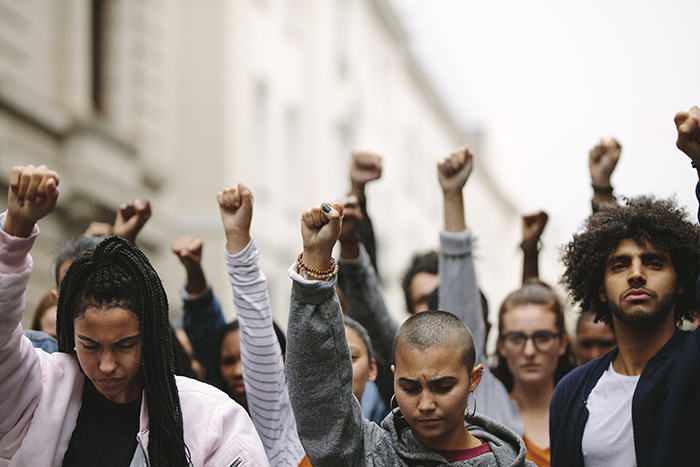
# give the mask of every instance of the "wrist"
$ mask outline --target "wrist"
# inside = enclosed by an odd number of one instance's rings
[[[34,226],[36,222],[18,219],[11,215],[9,211],[6,218],[5,231],[8,235],[16,237],[21,237],[26,238],[30,236],[33,231]]]
[[[241,252],[251,241],[251,237],[248,232],[242,234],[236,233],[226,234],[226,246],[227,250],[230,255],[235,255]]]
[[[520,244],[520,248],[526,256],[537,256],[540,251],[541,251],[542,247],[542,242],[538,239],[536,242],[524,241]]]
[[[364,199],[365,197],[365,183],[359,182],[351,181],[351,190],[350,194],[351,196],[355,196],[359,199]]]
[[[330,251],[324,251],[304,249],[298,260],[305,266],[307,270],[326,271],[332,268],[333,259]]]
[[[359,257],[360,253],[360,241],[354,241],[352,242],[341,242],[341,258],[348,260],[353,260]]]

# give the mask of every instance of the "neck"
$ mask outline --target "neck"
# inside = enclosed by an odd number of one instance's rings
[[[613,368],[617,373],[628,376],[636,376],[641,374],[648,360],[656,354],[670,339],[675,331],[675,319],[673,310],[671,310],[663,321],[647,328],[630,327],[623,324],[613,314],[613,321],[619,352],[613,361]]]
[[[510,394],[511,399],[516,401],[521,411],[524,410],[532,412],[548,411],[552,395],[555,387],[553,377],[547,380],[537,383],[525,383],[514,379],[513,388]]]
[[[433,450],[442,451],[452,451],[473,448],[482,444],[482,441],[472,435],[468,431],[464,425],[462,430],[458,430],[436,439],[425,439],[419,436],[416,436],[416,432],[414,430],[414,436],[421,442],[429,448]]]

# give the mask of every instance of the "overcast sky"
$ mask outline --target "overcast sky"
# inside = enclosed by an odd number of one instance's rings
[[[674,113],[700,103],[700,1],[681,0],[649,1],[589,0],[585,2],[542,0],[519,1],[454,0],[393,0],[411,37],[413,51],[463,126],[481,128],[486,139],[483,158],[524,213],[544,208],[550,215],[547,237],[558,244],[567,241],[590,210],[591,191],[587,163],[589,149],[603,136],[615,136],[624,147],[613,181],[617,196],[653,193],[664,197],[676,193],[680,203],[696,213],[694,188],[697,178],[686,156],[675,148]]]

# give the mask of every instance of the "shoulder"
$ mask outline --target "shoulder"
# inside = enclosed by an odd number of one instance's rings
[[[208,384],[186,377],[176,376],[182,414],[185,442],[190,450],[194,465],[217,466],[230,466],[238,459],[244,461],[242,465],[267,466],[268,462],[263,446],[249,416],[243,407],[238,404],[222,391]]]
[[[610,359],[608,354],[600,358],[587,363],[574,369],[562,378],[556,386],[552,399],[551,406],[554,407],[567,404],[574,402],[573,398],[577,395],[584,394],[590,389],[597,378],[606,369]]]

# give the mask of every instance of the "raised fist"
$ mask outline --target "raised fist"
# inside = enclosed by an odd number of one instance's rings
[[[237,186],[225,189],[217,194],[217,201],[219,205],[222,221],[227,240],[227,247],[230,254],[235,254],[243,250],[250,241],[250,228],[252,220],[253,204],[253,195],[249,188],[240,182]]]
[[[591,181],[594,186],[601,188],[607,188],[611,187],[610,178],[618,162],[622,148],[619,142],[613,138],[603,138],[589,153],[589,168],[591,177]]]
[[[11,168],[8,195],[8,211],[5,230],[10,235],[21,237],[28,237],[31,233],[36,222],[50,213],[54,210],[59,193],[58,186],[60,180],[58,174],[43,165],[36,167],[32,165],[16,167]]]
[[[470,148],[466,145],[454,150],[451,154],[438,162],[438,178],[442,189],[444,193],[456,191],[461,192],[473,168],[473,154]]]
[[[700,167],[700,108],[694,106],[687,112],[681,112],[677,113],[674,119],[678,132],[677,147],[690,157],[696,167]]]
[[[139,233],[151,216],[151,208],[149,200],[136,198],[129,203],[123,204],[118,209],[113,229],[114,235],[121,237],[129,241],[132,245],[137,246],[137,237]]]
[[[379,155],[371,152],[357,151],[352,152],[352,160],[350,172],[350,179],[353,184],[363,185],[371,181],[379,179],[382,173],[382,157]]]

